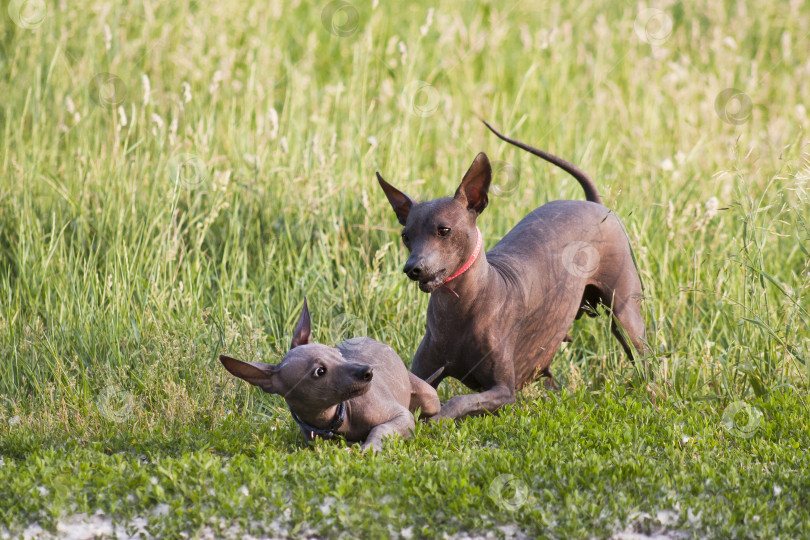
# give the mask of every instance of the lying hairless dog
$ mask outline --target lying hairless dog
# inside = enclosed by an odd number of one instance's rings
[[[483,253],[481,233],[475,222],[487,206],[492,170],[487,156],[480,152],[465,175],[454,196],[418,203],[386,182],[378,171],[377,178],[403,228],[402,239],[410,254],[403,271],[424,291],[431,294],[427,313],[426,332],[413,359],[412,372],[423,379],[443,367],[443,372],[431,383],[436,387],[444,377],[453,377],[479,393],[453,396],[432,419],[461,417],[493,412],[515,400],[515,392],[531,381],[545,375],[556,386],[548,366],[575,319],[602,303],[612,315],[612,331],[632,360],[634,348],[643,352],[644,323],[640,311],[642,287],[624,229],[618,218],[603,205],[594,182],[577,167],[557,157],[504,136],[485,123],[500,138],[558,166],[573,175],[583,187],[587,201],[558,200],[547,203],[531,212],[488,252]]]
[[[439,412],[440,402],[435,389],[427,382],[408,372],[402,360],[391,347],[366,337],[352,338],[341,343],[335,348],[311,342],[311,321],[305,298],[303,310],[296,328],[289,352],[279,364],[245,362],[221,355],[219,360],[231,374],[261,388],[266,392],[283,396],[308,442],[317,437],[329,439],[341,434],[350,442],[366,441],[360,449],[380,451],[383,437],[397,435],[408,438],[414,429],[415,421],[412,412],[420,407],[422,416],[430,416]]]

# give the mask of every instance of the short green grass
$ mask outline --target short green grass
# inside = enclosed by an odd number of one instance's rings
[[[148,433],[135,426],[112,427],[102,436],[46,442],[29,433],[12,433],[3,444],[8,453],[0,471],[3,519],[15,527],[35,518],[44,526],[56,528],[65,515],[101,510],[131,533],[138,516],[149,517],[149,532],[156,535],[211,532],[228,537],[230,528],[260,536],[391,536],[436,537],[444,533],[493,531],[503,536],[518,531],[530,536],[575,537],[606,536],[617,531],[657,532],[663,528],[719,537],[802,537],[808,535],[808,426],[805,406],[793,395],[781,393],[750,403],[762,413],[753,433],[722,429],[722,420],[712,403],[669,400],[660,408],[631,392],[611,387],[598,392],[558,393],[524,400],[498,417],[477,418],[450,428],[419,426],[414,440],[391,442],[380,455],[364,455],[340,445],[319,442],[313,450],[302,450],[295,429],[281,409],[267,415],[247,411],[172,430]]]
[[[651,5],[607,2],[440,3],[100,2],[90,5],[13,0],[0,12],[0,480],[0,537],[39,527],[63,535],[71,523],[99,521],[101,534],[146,531],[153,535],[434,537],[448,535],[606,537],[625,531],[721,537],[808,537],[808,377],[810,373],[810,230],[807,85],[810,10],[799,2],[662,2]],[[353,335],[369,335],[392,345],[408,364],[420,338],[427,300],[399,271],[405,256],[393,215],[374,179],[376,169],[399,188],[423,199],[450,194],[478,150],[496,161],[496,189],[480,223],[488,248],[529,210],[556,198],[583,198],[577,183],[560,171],[497,140],[482,127],[482,117],[511,135],[574,161],[595,178],[607,204],[624,220],[645,285],[651,375],[626,362],[603,317],[576,323],[552,367],[565,389],[550,394],[533,384],[502,414],[442,427],[419,425],[413,440],[390,442],[380,455],[362,455],[337,443],[304,448],[282,402],[227,376],[215,358],[220,352],[273,362],[283,356],[305,295],[309,298],[317,340],[331,344]],[[450,381],[439,390],[443,400],[466,389]]]

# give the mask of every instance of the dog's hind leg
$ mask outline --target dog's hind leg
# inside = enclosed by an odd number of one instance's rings
[[[604,299],[605,305],[609,307],[612,318],[611,327],[613,333],[624,349],[629,359],[634,360],[633,347],[640,354],[645,354],[646,346],[643,340],[645,333],[644,323],[640,310],[640,306],[642,294],[639,287],[631,287],[629,293],[625,287],[617,287],[613,292],[613,298]],[[620,281],[629,281],[639,283],[633,276]]]
[[[545,388],[549,390],[559,390],[560,386],[553,376],[551,372],[549,366],[540,371],[539,375],[543,378],[543,383]]]
[[[633,347],[640,355],[645,352],[646,347],[641,338],[644,333],[644,325],[640,314],[637,310],[629,309],[625,309],[620,311],[613,310],[613,319],[611,323],[611,330],[624,349],[629,359],[634,360]]]

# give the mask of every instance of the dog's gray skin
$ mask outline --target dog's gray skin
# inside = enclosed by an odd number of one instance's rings
[[[403,269],[410,279],[418,281],[420,290],[431,294],[426,319],[426,333],[413,358],[412,373],[424,378],[443,366],[445,371],[432,382],[435,387],[445,377],[454,377],[479,394],[453,396],[432,419],[455,418],[492,412],[515,401],[515,392],[541,375],[550,378],[548,386],[557,387],[548,367],[574,321],[601,303],[611,310],[613,332],[632,360],[632,346],[643,352],[644,323],[640,313],[642,288],[622,223],[603,204],[594,184],[583,171],[564,160],[504,136],[487,124],[499,137],[557,165],[576,177],[586,192],[587,201],[554,200],[531,212],[487,253],[481,253],[467,272],[445,285],[445,281],[471,257],[477,238],[476,220],[487,205],[492,168],[485,153],[478,154],[453,197],[418,203],[386,182],[378,172],[377,178],[404,229],[401,235],[410,255]]]
[[[416,425],[412,411],[420,407],[422,416],[432,416],[440,411],[440,401],[434,387],[408,371],[401,359],[392,348],[375,340],[364,337],[346,340],[335,348],[311,342],[311,325],[306,300],[289,351],[279,364],[245,362],[221,355],[219,360],[231,374],[261,388],[266,392],[283,396],[292,412],[302,421],[317,428],[326,428],[334,420],[338,406],[342,402],[346,403],[345,421],[335,433],[341,434],[350,442],[365,441],[360,450],[380,451],[384,437],[397,435],[408,438]],[[311,440],[311,433],[304,432],[305,439]]]

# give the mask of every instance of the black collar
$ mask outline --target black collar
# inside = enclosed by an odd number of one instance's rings
[[[327,440],[333,438],[337,435],[337,430],[344,424],[346,413],[346,402],[341,402],[337,407],[335,416],[329,426],[325,428],[318,428],[310,425],[303,421],[290,409],[293,420],[300,426],[306,440],[313,441],[316,435]]]

